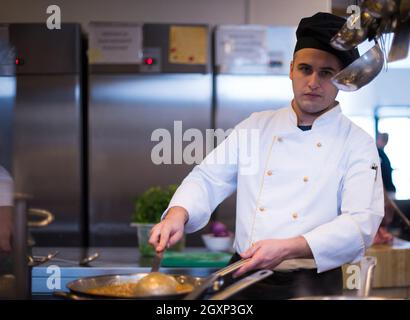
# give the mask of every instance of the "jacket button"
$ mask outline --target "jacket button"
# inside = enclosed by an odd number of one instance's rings
[[[304,182],[308,182],[309,179],[306,175],[303,179]]]
[[[295,221],[298,217],[298,213],[294,212],[293,214],[292,212],[292,217]]]
[[[321,142],[318,142],[317,144],[317,148],[318,146],[319,148],[323,146],[322,145]]]
[[[267,173],[268,176],[272,176],[273,172],[272,170],[268,170]]]

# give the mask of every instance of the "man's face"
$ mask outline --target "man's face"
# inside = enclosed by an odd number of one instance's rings
[[[304,48],[296,52],[290,67],[290,78],[292,82],[295,103],[300,112],[308,116],[313,116],[318,115],[334,105],[338,90],[333,84],[330,79],[341,70],[342,66],[337,57],[325,51],[311,48]]]

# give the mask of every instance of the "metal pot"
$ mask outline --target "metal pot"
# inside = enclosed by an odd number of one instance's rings
[[[398,8],[396,0],[365,0],[362,5],[362,8],[376,18],[382,18],[387,17],[397,12]]]
[[[48,226],[49,224],[53,222],[55,218],[53,214],[49,211],[43,209],[39,209],[31,208],[28,211],[28,216],[31,217],[36,217],[36,219],[31,221],[29,220],[26,225],[30,228],[39,228]]]
[[[333,76],[331,80],[336,87],[341,90],[346,91],[355,91],[368,84],[379,74],[383,67],[384,63],[384,58],[383,53],[378,44],[376,43],[374,46],[359,58],[353,62],[334,76]]]
[[[361,25],[360,28],[355,28],[353,27],[358,21],[359,16],[353,16],[348,20],[331,40],[330,42],[332,46],[336,49],[341,50],[350,50],[354,48],[364,41],[368,36],[369,30],[372,28],[376,21],[377,20],[367,12],[363,11],[360,16]]]
[[[374,276],[374,270],[376,266],[377,261],[375,257],[365,256],[360,263],[361,267],[360,278],[360,288],[358,292],[357,296],[346,296],[342,295],[336,296],[317,296],[299,297],[291,300],[390,300],[390,298],[370,296],[370,293]]]

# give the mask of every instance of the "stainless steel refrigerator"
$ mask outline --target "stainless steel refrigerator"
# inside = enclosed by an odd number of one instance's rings
[[[295,27],[281,26],[237,25],[221,25],[216,28],[214,33],[215,79],[215,127],[226,130],[231,128],[255,112],[288,106],[293,96],[291,82],[288,76],[295,43]],[[226,199],[217,209],[217,217],[228,224],[229,228],[233,229],[235,224],[236,202],[236,193]]]
[[[30,207],[50,210],[55,216],[55,221],[45,229],[31,230],[37,245],[83,245],[82,232],[82,222],[84,218],[83,171],[83,129],[82,120],[84,111],[82,77],[82,45],[81,30],[78,24],[62,24],[61,29],[48,30],[45,23],[17,23],[9,25],[9,41],[16,51],[16,89],[13,128],[12,171],[15,182],[15,191],[31,195]]]
[[[90,93],[89,112],[90,144],[89,148],[90,180],[90,244],[95,245],[137,245],[136,229],[130,227],[131,218],[134,208],[134,199],[150,187],[180,183],[195,164],[176,164],[173,158],[171,164],[155,165],[151,158],[152,149],[159,142],[151,141],[151,136],[155,129],[164,128],[174,135],[174,121],[182,121],[182,131],[192,128],[199,129],[205,136],[205,130],[211,128],[212,104],[212,77],[210,73],[209,46],[206,48],[206,63],[170,63],[170,29],[182,25],[158,24],[144,24],[142,29],[143,37],[143,56],[141,64],[103,63],[90,65],[89,86]],[[206,38],[209,38],[208,26],[202,25],[195,25],[206,30]]]
[[[8,25],[0,25],[0,165],[7,169],[10,173],[11,169],[12,137],[12,123],[16,89],[15,66],[15,49],[9,45],[9,30]]]

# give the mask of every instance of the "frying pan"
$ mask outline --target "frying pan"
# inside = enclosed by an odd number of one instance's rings
[[[113,275],[107,275],[82,278],[75,280],[67,284],[67,287],[72,294],[88,298],[127,299],[180,299],[185,296],[187,292],[163,295],[130,295],[112,292],[113,293],[103,293],[91,292],[91,290],[111,286],[119,286],[123,285],[124,287],[129,284],[134,284],[150,273],[135,273],[137,274]],[[188,284],[195,288],[202,284],[204,278],[198,277],[194,277],[189,275],[179,274],[171,275],[179,284]]]
[[[109,286],[126,285],[136,283],[149,273],[139,273],[124,275],[108,275],[80,278],[67,284],[67,288],[70,290],[70,294],[58,293],[56,295],[72,298],[83,298],[134,299],[180,299],[192,293],[194,298],[198,297],[207,290],[211,288],[215,291],[219,289],[218,280],[224,276],[240,268],[247,260],[241,260],[217,271],[206,278],[199,277],[183,274],[168,274],[171,276],[180,284],[187,284],[193,286],[192,292],[186,291],[173,294],[155,295],[130,295],[112,292],[111,293],[103,292],[92,292],[93,289],[97,289]]]

